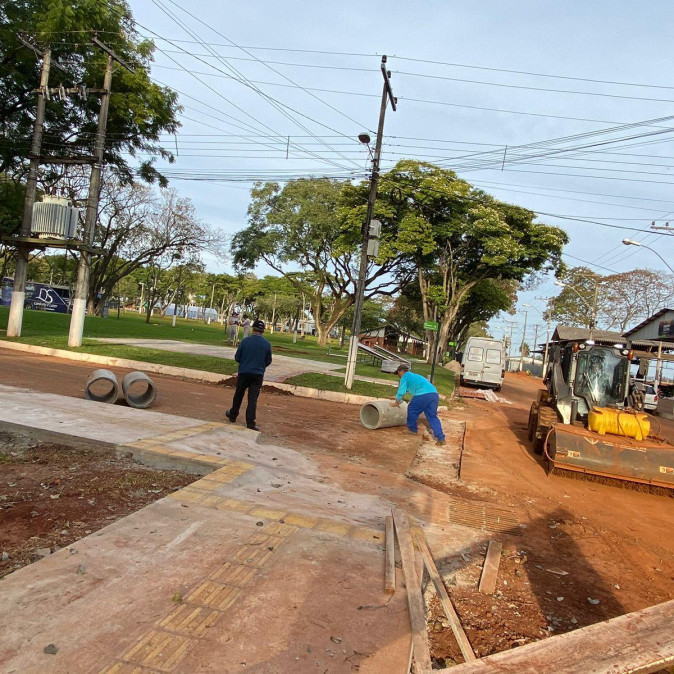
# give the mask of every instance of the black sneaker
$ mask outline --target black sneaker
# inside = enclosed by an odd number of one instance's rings
[[[230,416],[231,410],[232,409],[228,410],[225,413],[226,418],[232,423],[235,423],[236,419],[237,418],[232,418],[231,414]]]
[[[261,430],[261,428],[255,423],[251,425],[247,425],[248,430],[252,430],[260,432]]]

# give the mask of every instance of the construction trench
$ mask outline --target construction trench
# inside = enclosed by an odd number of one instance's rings
[[[526,442],[526,411],[537,390],[526,377],[509,376],[502,394],[512,405],[475,400],[441,413],[450,449],[464,448],[450,458],[435,453],[435,447],[392,427],[367,432],[360,423],[358,407],[262,393],[259,411],[262,434],[257,440],[220,423],[232,390],[153,375],[157,397],[151,412],[82,401],[83,386],[91,367],[30,356],[0,353],[2,426],[25,426],[32,433],[64,438],[77,432],[81,441],[170,468],[188,462],[206,476],[191,485],[56,551],[37,562],[11,573],[2,581],[3,607],[0,611],[0,661],[6,671],[146,671],[373,672],[406,671],[412,642],[422,656],[415,665],[426,666],[424,647],[434,668],[458,666],[468,672],[647,672],[661,670],[672,661],[673,542],[662,534],[674,525],[671,498],[546,474]],[[395,591],[390,595],[390,560],[386,566],[387,516],[395,527],[403,517],[394,552]],[[246,562],[262,535],[267,543],[267,560]],[[466,639],[457,638],[448,606],[452,606]],[[469,645],[477,659],[463,665]],[[673,433],[674,425],[663,424],[663,433]],[[243,583],[231,573],[247,573]]]

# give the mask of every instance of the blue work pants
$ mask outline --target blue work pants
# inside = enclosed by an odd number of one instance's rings
[[[427,393],[414,396],[409,403],[407,411],[407,426],[411,432],[416,433],[418,429],[417,424],[418,418],[423,411],[427,419],[434,435],[437,440],[444,440],[445,436],[439,419],[437,415],[437,410],[440,396],[436,393]]]

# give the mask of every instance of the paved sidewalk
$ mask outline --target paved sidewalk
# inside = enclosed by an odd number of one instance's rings
[[[135,459],[154,465],[179,466],[207,475],[189,486],[3,579],[0,609],[0,671],[7,672],[138,674],[164,672],[260,673],[345,672],[377,673],[403,671],[409,654],[410,627],[401,575],[393,597],[383,594],[383,522],[393,504],[401,505],[426,525],[429,538],[441,554],[457,553],[480,540],[480,533],[447,524],[448,497],[402,477],[315,454],[308,456],[287,448],[258,443],[258,434],[232,426],[46,394],[0,385],[0,426],[134,454]],[[59,648],[54,656],[43,652],[49,643]]]
[[[97,341],[114,344],[120,344],[197,355],[203,355],[233,360],[236,351],[235,347],[210,345],[174,340],[128,338],[97,338]],[[265,374],[265,381],[282,382],[291,377],[310,372],[314,372],[343,377],[343,373],[338,373],[334,371],[344,368],[346,364],[333,363],[293,357],[274,353],[272,365],[268,368]],[[357,376],[358,380],[394,386],[395,382],[382,378]]]
[[[175,340],[146,339],[134,338],[101,338],[96,341],[115,344],[120,344],[197,355],[205,355],[233,360],[236,351],[235,347],[201,344]],[[345,366],[342,365],[286,356],[274,353],[272,365],[268,368],[265,374],[265,380],[270,381],[281,382],[290,377],[309,372],[327,373]]]

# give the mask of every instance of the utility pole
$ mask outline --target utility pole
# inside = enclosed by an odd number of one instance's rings
[[[85,247],[91,247],[93,243],[97,218],[101,184],[101,175],[104,158],[105,141],[112,77],[113,61],[117,62],[133,74],[134,70],[120,59],[116,54],[94,36],[93,43],[107,54],[107,59],[97,130],[93,164],[91,173],[87,203],[83,241]],[[79,261],[77,282],[75,290],[68,342],[69,347],[81,347],[88,292],[91,263],[91,253],[82,248]]]
[[[520,357],[518,371],[522,372],[523,366],[523,350],[525,342],[526,337],[527,323],[527,319],[528,313],[525,309],[524,316],[525,316],[524,323],[523,331],[522,340],[520,348]]]
[[[543,372],[542,376],[544,381],[545,381],[547,370],[549,352],[550,332],[550,322],[548,319],[547,324],[546,340],[545,349],[543,363]]]
[[[597,312],[598,292],[599,284],[597,279],[595,277],[594,281],[595,285],[592,309],[592,315],[590,331],[590,340],[593,340],[594,332],[596,327],[597,317]]]
[[[535,364],[536,357],[535,356],[537,346],[537,342],[538,324],[536,324],[535,327],[534,332],[534,336],[532,348],[530,352],[532,356],[532,364]]]
[[[38,98],[31,144],[29,170],[26,186],[26,192],[20,234],[21,238],[29,238],[31,233],[33,205],[35,201],[37,186],[37,180],[41,147],[50,68],[51,64],[51,51],[48,47],[42,54],[42,64],[40,84],[37,94]],[[9,314],[7,330],[7,337],[19,337],[21,333],[27,275],[27,269],[30,247],[25,244],[18,244],[16,248],[16,265]],[[19,38],[23,44],[34,50],[33,46]]]
[[[368,247],[370,235],[370,226],[372,222],[379,178],[379,168],[387,103],[390,102],[393,111],[396,111],[397,101],[393,94],[390,82],[391,73],[386,68],[387,57],[383,55],[380,66],[384,81],[380,110],[375,150],[372,162],[372,171],[370,181],[370,186],[365,223],[363,224],[360,266],[354,306],[354,313],[345,378],[345,385],[347,389],[351,389],[354,381],[358,354],[358,347],[367,272],[368,256]],[[363,141],[366,137],[369,143],[369,136],[362,136]]]

